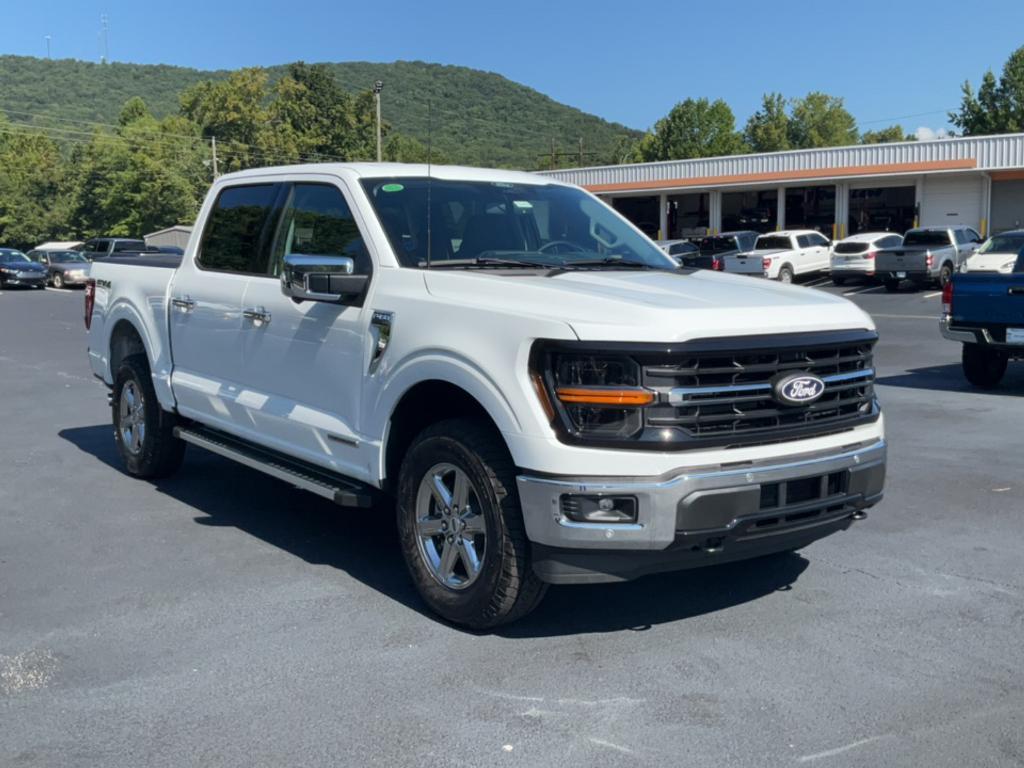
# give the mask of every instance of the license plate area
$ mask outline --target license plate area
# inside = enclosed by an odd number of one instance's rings
[[[907,275],[908,274],[904,271],[899,271],[895,273],[897,278],[900,279],[905,279]]]

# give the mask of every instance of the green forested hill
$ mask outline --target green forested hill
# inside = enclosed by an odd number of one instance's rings
[[[453,162],[480,165],[512,166],[530,169],[546,166],[553,139],[559,152],[575,152],[582,136],[585,151],[599,153],[585,158],[588,163],[609,162],[623,137],[636,138],[637,132],[557,102],[532,89],[492,73],[461,67],[415,62],[374,63],[352,62],[329,64],[338,84],[351,91],[368,89],[376,79],[384,80],[383,116],[399,133],[428,142],[428,104],[432,104],[434,146]],[[224,78],[227,73],[159,65],[99,64],[70,60],[51,60],[0,55],[0,108],[12,121],[33,122],[32,114],[84,121],[115,122],[123,103],[132,96],[141,96],[157,118],[178,111],[178,94],[200,80]],[[284,70],[282,66],[267,68],[273,80]]]

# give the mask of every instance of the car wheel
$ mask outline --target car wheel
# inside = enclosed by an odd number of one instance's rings
[[[154,389],[147,360],[144,355],[131,355],[122,360],[115,377],[112,400],[112,417],[117,448],[128,474],[141,478],[158,478],[172,475],[180,466],[184,457],[185,443],[173,435],[176,418],[161,408]]]
[[[789,284],[793,282],[794,275],[791,267],[785,265],[780,268],[777,279],[779,282]]]
[[[530,612],[541,600],[547,587],[534,573],[516,486],[516,471],[506,446],[497,434],[465,419],[449,419],[427,428],[415,439],[402,464],[398,480],[397,511],[399,535],[405,561],[418,592],[431,609],[450,622],[478,630],[514,621]]]
[[[61,289],[64,287],[64,282],[62,273],[56,271],[52,276],[52,283],[54,288]]]
[[[964,343],[962,354],[962,366],[965,377],[972,385],[985,389],[990,389],[995,387],[1000,383],[1006,372],[1008,363],[1008,356],[1003,352],[982,345]]]
[[[885,279],[884,282],[884,286],[887,292],[893,293],[899,291],[900,287],[900,281],[892,279]]]
[[[838,286],[836,287],[845,285],[846,281],[846,277],[833,276],[832,281],[833,285]]]
[[[938,286],[943,289],[952,280],[953,274],[953,270],[952,265],[945,263],[941,268],[938,280]]]

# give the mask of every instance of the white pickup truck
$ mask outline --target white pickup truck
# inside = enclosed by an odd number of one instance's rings
[[[355,164],[265,168],[220,177],[209,191],[179,268],[145,259],[94,263],[85,298],[91,368],[110,388],[114,438],[128,473],[144,479],[165,476],[180,468],[186,443],[206,449],[348,506],[383,511],[394,498],[401,546],[412,578],[428,605],[447,620],[479,629],[514,620],[538,604],[547,584],[610,581],[796,549],[859,520],[882,496],[886,452],[882,418],[874,392],[872,319],[848,301],[819,292],[681,268],[610,207],[579,188],[525,173],[434,166]]]
[[[795,276],[822,272],[830,269],[830,241],[816,230],[791,230],[759,235],[752,251],[727,256],[725,260],[725,271],[768,278],[790,284]]]

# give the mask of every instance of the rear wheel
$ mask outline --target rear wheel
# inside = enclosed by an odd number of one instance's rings
[[[1008,364],[1008,357],[1005,352],[982,345],[965,343],[963,347],[962,358],[962,367],[966,378],[972,385],[986,389],[994,388],[1000,383],[1006,371]]]
[[[899,291],[900,285],[900,281],[895,279],[885,279],[884,282],[884,286],[887,292],[893,293]]]
[[[793,282],[793,278],[794,276],[792,268],[788,265],[784,265],[779,269],[778,280],[779,282],[788,284]]]
[[[938,286],[943,289],[952,280],[953,274],[953,269],[952,264],[946,263],[941,268],[938,280]]]
[[[406,564],[418,591],[429,607],[448,621],[480,630],[513,621],[530,612],[542,599],[547,587],[534,573],[516,487],[516,471],[506,447],[497,435],[466,419],[449,419],[427,428],[415,439],[404,460],[399,474],[397,506],[399,535]]]
[[[141,478],[159,478],[171,475],[181,466],[186,443],[172,435],[176,420],[174,415],[163,410],[157,399],[146,358],[142,355],[132,355],[123,359],[116,374],[112,399],[112,415],[116,444],[128,474]]]

